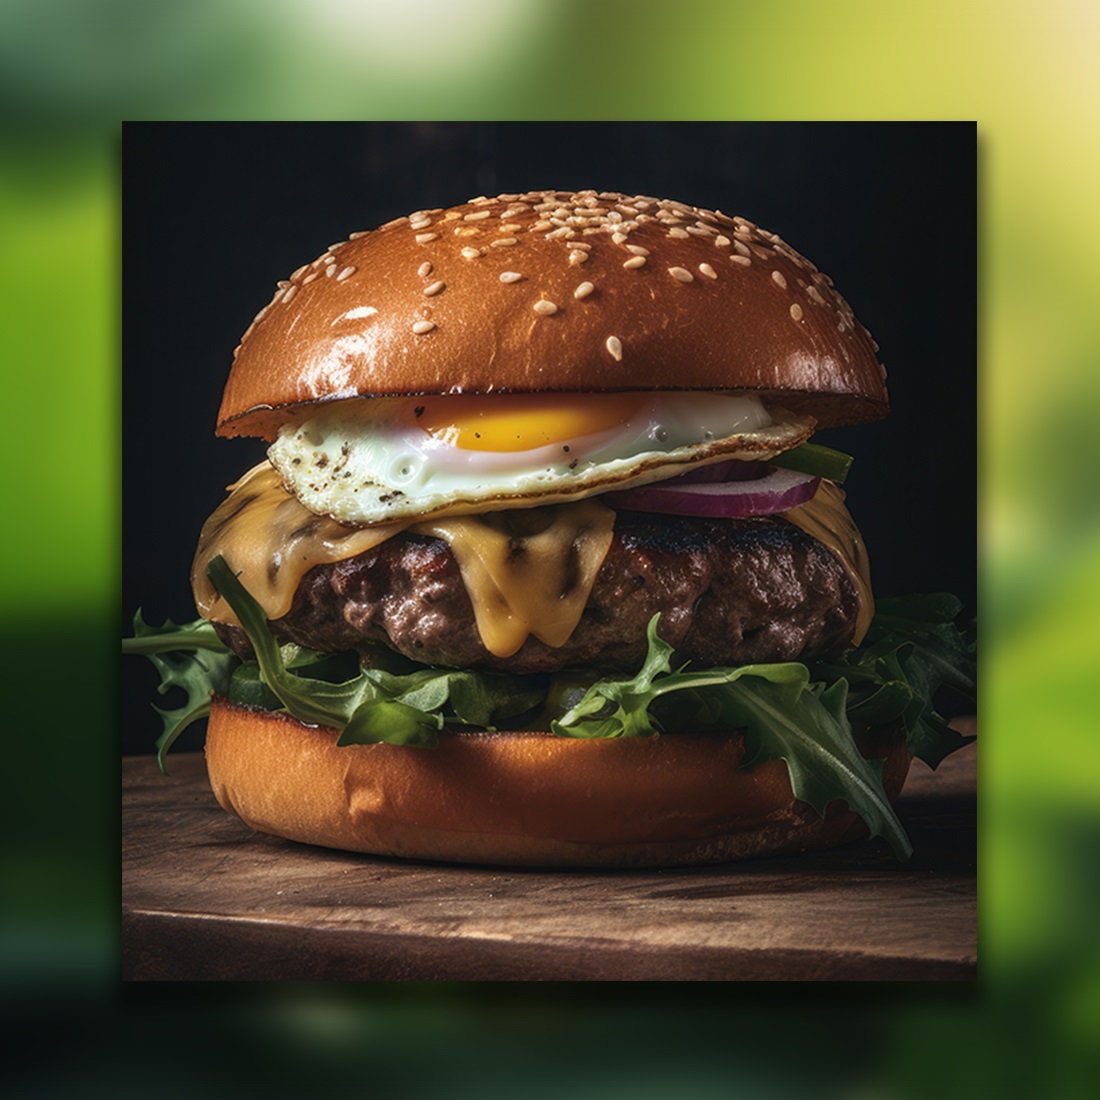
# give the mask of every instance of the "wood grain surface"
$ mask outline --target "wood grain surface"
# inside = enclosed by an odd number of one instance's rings
[[[253,832],[220,809],[208,788],[201,754],[173,757],[171,778],[162,777],[150,756],[123,759],[122,960],[125,980],[321,980],[620,981],[848,980],[971,981],[976,975],[976,748],[972,745],[946,760],[935,774],[916,762],[898,808],[916,850],[907,864],[897,864],[882,841],[864,842],[828,852],[701,868],[610,872],[517,870],[403,862],[298,845]]]

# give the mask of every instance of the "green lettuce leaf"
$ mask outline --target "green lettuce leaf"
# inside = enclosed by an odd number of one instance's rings
[[[975,698],[976,646],[972,630],[965,632],[955,624],[962,608],[956,597],[942,593],[877,600],[875,618],[861,647],[850,651],[842,661],[815,665],[814,677],[829,682],[842,677],[852,686],[848,707],[851,721],[871,725],[899,719],[904,723],[910,752],[935,769],[943,758],[975,739],[954,732],[937,709],[936,698],[945,687],[970,700]]]
[[[434,747],[438,733],[445,723],[491,727],[496,721],[517,716],[538,705],[545,692],[541,677],[522,678],[460,670],[420,669],[400,675],[383,669],[362,669],[348,679],[335,681],[292,671],[271,634],[265,614],[219,555],[209,564],[208,573],[213,584],[235,613],[256,652],[256,674],[238,675],[237,691],[259,697],[261,684],[284,710],[303,723],[331,727],[341,731],[340,745],[384,742],[416,747]],[[316,664],[296,653],[298,668],[309,670]]]
[[[774,758],[786,761],[795,796],[822,813],[831,801],[841,798],[863,818],[873,836],[884,836],[901,860],[912,854],[909,842],[882,786],[880,763],[867,761],[856,747],[846,710],[848,684],[842,679],[831,686],[811,685],[807,667],[795,662],[710,669],[698,672],[673,671],[670,662],[672,648],[657,636],[657,617],[648,626],[648,654],[638,674],[629,680],[600,680],[551,728],[560,736],[587,737],[654,736],[673,716],[681,727],[699,731],[702,708],[709,728],[746,730],[746,767]],[[685,692],[685,707],[669,710],[668,701]]]
[[[159,627],[145,623],[140,608],[134,617],[134,638],[123,640],[123,652],[148,656],[162,677],[157,693],[164,695],[175,687],[184,691],[185,701],[176,708],[154,708],[162,719],[163,731],[156,742],[158,766],[168,775],[167,754],[180,735],[193,723],[209,714],[211,695],[216,692],[226,693],[238,659],[218,638],[211,624],[201,620],[191,624],[178,625],[169,620]]]
[[[361,668],[356,653],[324,654],[275,642],[263,611],[220,556],[209,565],[210,579],[235,612],[252,645],[257,660],[241,662],[218,638],[210,623],[149,625],[137,614],[134,638],[123,641],[123,651],[149,656],[161,674],[160,694],[181,688],[185,702],[173,709],[158,709],[165,727],[157,742],[159,766],[167,772],[166,754],[185,728],[209,713],[211,694],[221,694],[240,704],[287,712],[304,723],[336,728],[340,745],[386,743],[429,749],[445,725],[493,729],[501,721],[578,738],[647,737],[663,732],[745,729],[747,744],[746,766],[772,759],[785,760],[796,796],[820,811],[839,798],[862,816],[873,836],[883,835],[902,859],[909,853],[908,841],[882,789],[881,766],[865,760],[854,744],[852,728],[902,721],[912,753],[935,767],[944,756],[972,740],[955,733],[936,709],[935,696],[944,688],[973,697],[975,678],[974,640],[955,625],[961,606],[954,597],[939,594],[880,601],[864,644],[836,660],[808,666],[794,662],[696,670],[672,667],[673,649],[657,635],[657,617],[648,626],[646,656],[634,677],[607,679],[573,669],[547,677],[432,668],[389,657],[382,667]]]

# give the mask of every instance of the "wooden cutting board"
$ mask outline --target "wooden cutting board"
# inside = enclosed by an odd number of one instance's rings
[[[702,868],[609,872],[520,870],[402,862],[298,845],[252,832],[220,809],[208,788],[201,753],[172,757],[172,778],[161,776],[152,757],[123,759],[122,961],[125,980],[498,981],[974,980],[976,968],[976,748],[972,745],[946,760],[935,774],[916,762],[898,808],[915,848],[911,861],[898,865],[882,841],[864,842],[829,852]]]

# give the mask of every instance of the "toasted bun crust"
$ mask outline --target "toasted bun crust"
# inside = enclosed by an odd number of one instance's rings
[[[219,413],[218,434],[273,437],[301,404],[355,396],[644,389],[752,390],[826,426],[879,419],[889,411],[884,376],[873,341],[824,274],[777,237],[745,220],[669,201],[589,191],[509,195],[413,214],[340,244],[291,274],[241,339]]]
[[[307,727],[284,715],[248,709],[215,698],[205,747],[209,776],[219,804],[258,831],[305,843],[387,856],[491,864],[545,866],[650,866],[717,862],[831,846],[862,836],[866,828],[841,802],[829,805],[824,818],[793,797],[785,764],[776,760],[742,771],[744,744],[741,735],[666,735],[655,739],[575,740],[531,733],[444,734],[434,750],[385,745],[336,747],[336,731]],[[890,730],[860,746],[868,756],[885,757],[884,782],[891,800],[900,793],[910,762],[901,730]]]

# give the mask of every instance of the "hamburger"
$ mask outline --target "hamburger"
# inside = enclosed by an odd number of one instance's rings
[[[867,556],[840,489],[850,458],[807,441],[819,429],[882,419],[890,408],[876,345],[827,277],[779,238],[744,219],[667,200],[605,192],[538,191],[417,212],[337,244],[281,282],[238,345],[218,416],[218,435],[263,437],[269,460],[242,475],[202,528],[191,579],[201,620],[186,627],[136,625],[128,650],[149,654],[188,700],[166,716],[160,759],[189,722],[207,717],[207,771],[218,803],[254,829],[291,840],[387,856],[522,865],[624,866],[722,861],[837,844],[871,832],[906,856],[909,844],[892,808],[915,753],[933,762],[956,744],[930,704],[932,649],[947,647],[960,666],[970,652],[949,624],[958,608],[945,597],[891,610],[889,629],[876,625]]]

